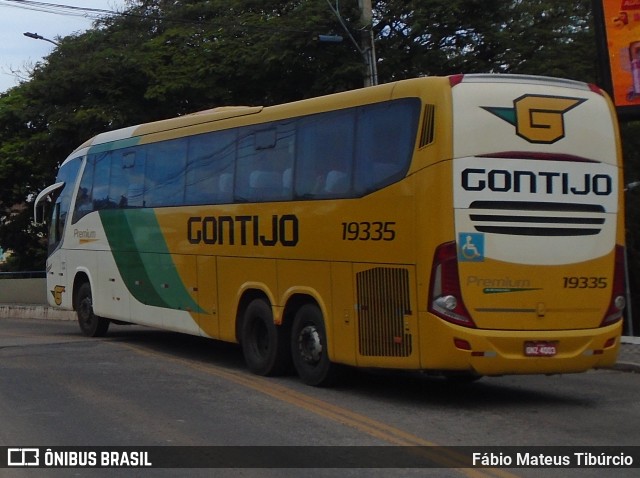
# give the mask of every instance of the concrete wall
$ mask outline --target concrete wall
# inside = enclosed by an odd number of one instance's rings
[[[26,279],[4,279],[0,280],[0,304],[32,304],[47,305],[46,286],[46,278],[28,278]]]
[[[71,311],[60,310],[48,307],[47,303],[46,278],[6,279],[0,279],[0,318],[17,318],[40,319],[71,320],[75,320],[75,313]]]

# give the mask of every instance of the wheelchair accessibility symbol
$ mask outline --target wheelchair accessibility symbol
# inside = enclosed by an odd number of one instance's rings
[[[459,233],[458,240],[458,257],[459,261],[474,262],[480,262],[484,261],[484,234],[480,233]]]

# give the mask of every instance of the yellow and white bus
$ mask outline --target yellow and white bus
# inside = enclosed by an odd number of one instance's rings
[[[578,372],[614,364],[619,346],[624,305],[624,240],[621,155],[615,115],[608,97],[596,87],[573,81],[531,76],[462,75],[409,80],[271,107],[226,107],[100,134],[76,149],[61,165],[56,182],[38,194],[34,208],[48,196],[52,197],[47,274],[50,305],[76,310],[82,332],[92,337],[106,334],[110,321],[137,323],[241,344],[249,370],[261,375],[279,374],[293,365],[303,381],[314,386],[328,383],[339,365],[426,371],[471,378],[487,375]]]

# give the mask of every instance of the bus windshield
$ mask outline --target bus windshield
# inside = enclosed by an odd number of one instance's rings
[[[76,181],[82,162],[82,158],[78,157],[64,163],[60,169],[56,179],[56,183],[64,185],[53,193],[55,199],[50,222],[49,227],[48,250],[50,254],[58,248],[64,233],[67,215],[71,206],[71,201]]]

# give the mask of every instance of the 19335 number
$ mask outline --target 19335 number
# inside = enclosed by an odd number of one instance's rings
[[[342,222],[342,239],[350,241],[392,241],[396,238],[395,222],[386,222],[377,221],[373,222]]]
[[[572,276],[570,277],[563,277],[564,284],[564,288],[573,289],[577,288],[581,289],[590,288],[588,289],[601,288],[607,288],[607,277],[602,277]]]

